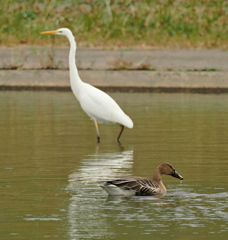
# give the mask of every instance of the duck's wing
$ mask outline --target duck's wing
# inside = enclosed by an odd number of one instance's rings
[[[135,192],[135,195],[142,196],[148,196],[161,193],[160,192],[160,188],[159,185],[155,182],[149,179],[145,178],[133,177],[131,177],[127,178],[119,179],[111,181],[107,181],[105,185],[107,186],[110,185],[115,186],[123,190],[130,190]]]
[[[160,186],[155,182],[151,180],[146,178],[141,178],[143,179],[138,179],[137,181],[138,187],[138,191],[136,191],[136,195],[145,196],[149,196],[157,194],[160,194],[161,192]]]

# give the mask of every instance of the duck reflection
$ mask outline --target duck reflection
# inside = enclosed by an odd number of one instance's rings
[[[118,178],[124,175],[130,175],[131,173],[133,162],[133,150],[119,151],[111,153],[100,153],[100,146],[97,146],[94,153],[86,155],[81,161],[81,165],[79,169],[76,169],[73,173],[69,175],[69,183],[67,187],[72,193],[68,209],[68,214],[69,234],[72,239],[81,238],[79,239],[89,238],[97,238],[101,239],[112,236],[112,232],[103,210],[102,205],[107,196],[99,186],[98,182],[113,178]]]

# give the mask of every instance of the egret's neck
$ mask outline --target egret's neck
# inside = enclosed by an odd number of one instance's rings
[[[70,80],[72,90],[76,96],[77,97],[81,88],[81,87],[83,83],[80,78],[78,72],[76,65],[75,59],[76,55],[76,44],[75,40],[73,36],[72,36],[70,37],[69,38],[70,45],[69,62]]]

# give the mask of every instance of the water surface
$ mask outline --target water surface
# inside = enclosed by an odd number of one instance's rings
[[[0,173],[0,210],[1,218],[0,239],[21,239],[26,240],[35,239],[119,239],[226,239],[228,235],[228,207],[227,203],[228,163],[228,95],[117,93],[110,94],[134,121],[134,129],[125,129],[121,139],[121,146],[115,141],[120,127],[108,124],[100,125],[101,143],[97,145],[94,125],[84,113],[71,92],[15,92],[0,92]],[[184,178],[182,182],[169,176],[164,176],[163,181],[169,192],[163,196],[147,197],[134,197],[129,199],[117,197],[111,198],[99,187],[99,181],[131,175],[151,177],[155,167],[163,162],[170,162]]]

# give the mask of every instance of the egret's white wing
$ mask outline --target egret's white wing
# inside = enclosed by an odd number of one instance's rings
[[[81,90],[78,99],[80,103],[83,110],[93,119],[95,119],[102,122],[107,122],[118,123],[127,127],[131,128],[133,127],[133,123],[131,119],[125,114],[119,106],[109,95],[102,91],[88,84],[85,84]]]

